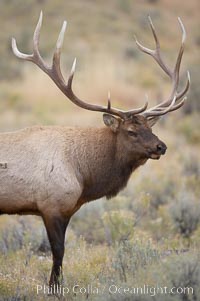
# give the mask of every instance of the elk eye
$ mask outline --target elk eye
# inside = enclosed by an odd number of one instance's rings
[[[137,137],[138,136],[137,132],[136,132],[129,130],[128,131],[128,135],[130,136]]]

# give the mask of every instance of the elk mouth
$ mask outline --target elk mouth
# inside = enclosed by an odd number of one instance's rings
[[[150,153],[149,155],[149,159],[150,158],[154,160],[156,160],[160,159],[161,155],[161,154],[154,153]]]
[[[148,150],[146,156],[147,154],[147,158],[150,159],[156,160],[160,159],[160,158],[162,154],[160,152],[156,152],[151,150]]]
[[[153,150],[149,148],[147,149],[148,153],[148,157],[152,159],[156,160],[160,159],[161,155],[164,155],[166,153],[167,147],[163,142],[159,141],[159,142]]]

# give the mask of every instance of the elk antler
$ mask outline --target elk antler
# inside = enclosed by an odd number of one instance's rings
[[[33,54],[29,55],[23,53],[19,51],[17,47],[16,40],[12,37],[12,48],[15,55],[19,58],[24,60],[31,61],[44,71],[55,83],[59,88],[72,102],[81,107],[88,110],[95,111],[106,112],[118,116],[124,120],[130,118],[132,115],[141,113],[145,111],[147,107],[148,103],[145,103],[143,107],[127,111],[120,110],[115,108],[111,108],[110,98],[108,99],[108,103],[107,107],[103,106],[90,104],[78,98],[74,93],[72,89],[72,83],[75,71],[76,61],[75,58],[72,66],[70,75],[66,84],[63,76],[61,72],[60,63],[61,48],[63,43],[67,22],[64,20],[56,45],[55,53],[54,51],[52,66],[48,66],[44,61],[41,56],[38,49],[39,43],[40,30],[41,30],[43,14],[41,12],[33,37]]]
[[[163,115],[167,113],[178,109],[183,105],[186,98],[185,95],[189,89],[190,83],[190,75],[188,70],[187,75],[187,81],[184,89],[180,92],[177,91],[179,83],[179,74],[181,62],[184,50],[184,46],[186,37],[186,32],[183,24],[180,18],[178,18],[179,23],[181,27],[182,33],[182,39],[181,46],[179,51],[174,69],[172,70],[167,66],[163,59],[161,55],[160,48],[160,44],[151,19],[150,16],[148,17],[150,25],[154,38],[156,46],[155,50],[150,49],[145,47],[139,43],[137,39],[135,38],[138,48],[143,52],[148,54],[153,57],[164,71],[170,78],[172,82],[172,90],[169,98],[166,100],[142,113],[142,115],[149,119],[155,119],[159,116]]]

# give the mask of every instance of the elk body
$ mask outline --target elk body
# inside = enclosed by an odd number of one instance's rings
[[[65,232],[70,219],[75,212],[85,203],[105,196],[109,198],[116,195],[126,184],[132,172],[149,159],[158,159],[166,152],[166,145],[153,134],[151,128],[161,116],[182,106],[190,83],[189,74],[185,88],[181,92],[177,92],[179,81],[179,70],[184,47],[185,31],[182,23],[179,19],[183,35],[180,49],[174,69],[170,70],[164,62],[160,53],[159,42],[150,18],[150,24],[156,44],[156,50],[151,50],[144,47],[136,39],[136,43],[140,49],[153,57],[172,81],[172,91],[169,98],[151,109],[147,109],[147,103],[141,108],[128,111],[124,111],[112,108],[109,98],[107,107],[89,104],[79,99],[72,90],[72,82],[75,69],[75,61],[67,83],[66,84],[60,69],[60,53],[66,26],[65,21],[58,39],[51,67],[46,64],[41,57],[38,49],[40,29],[42,22],[42,12],[34,34],[33,43],[34,47],[33,54],[29,55],[21,53],[16,46],[16,41],[12,39],[12,47],[16,56],[24,60],[32,61],[48,74],[59,88],[72,102],[81,107],[88,110],[104,112],[103,119],[106,126],[99,128],[83,128],[52,126],[37,126],[10,133],[0,133],[0,214],[32,214],[41,216],[45,225],[50,243],[53,256],[53,265],[50,280],[50,285],[59,284],[60,279],[64,249]]]

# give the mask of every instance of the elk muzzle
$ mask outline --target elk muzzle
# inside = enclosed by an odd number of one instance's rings
[[[160,152],[161,155],[164,155],[166,151],[167,147],[163,142],[162,142],[158,144],[157,147],[157,151]]]
[[[156,145],[154,150],[149,150],[149,158],[153,159],[157,159],[158,160],[162,154],[163,155],[164,155],[167,149],[167,147],[164,142],[160,141],[156,144]]]

